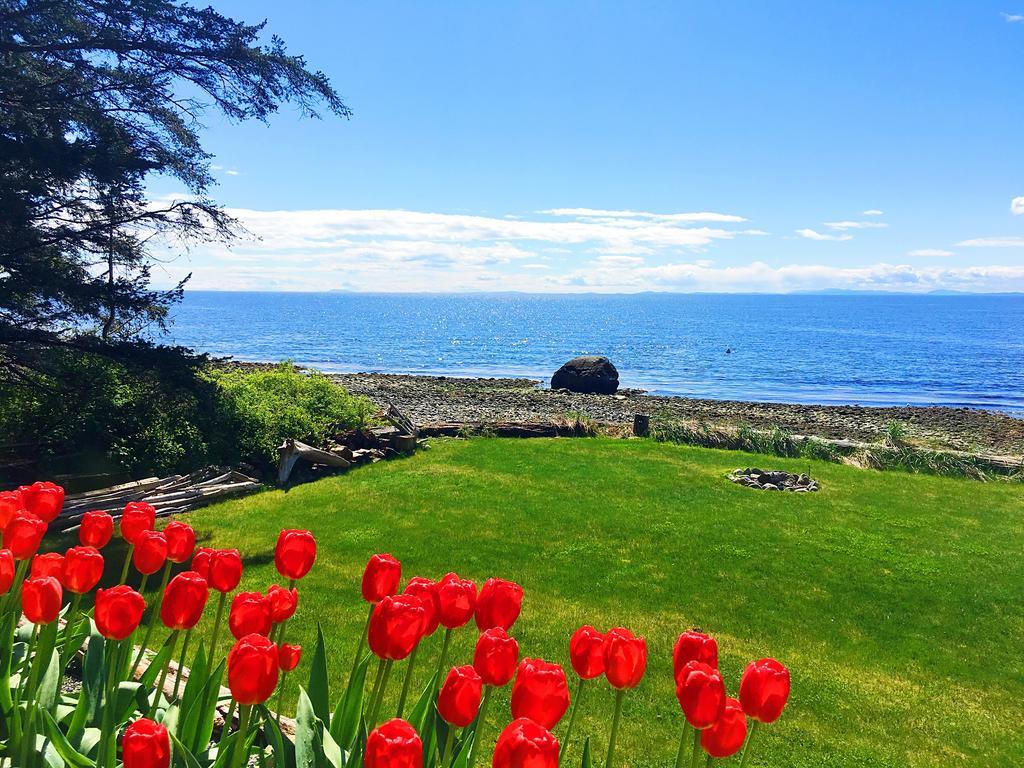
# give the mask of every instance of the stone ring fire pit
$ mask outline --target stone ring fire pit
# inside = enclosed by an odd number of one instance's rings
[[[758,490],[766,490],[800,492],[815,492],[819,490],[818,483],[805,474],[794,474],[778,470],[763,471],[757,468],[735,469],[729,476],[730,481]]]

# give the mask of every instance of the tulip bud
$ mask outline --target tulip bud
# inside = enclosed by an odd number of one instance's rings
[[[421,740],[415,729],[406,721],[396,718],[381,724],[368,735],[366,743],[365,768],[423,768],[423,749]]]
[[[34,624],[47,624],[57,619],[61,609],[63,597],[63,593],[60,581],[51,575],[37,578],[30,578],[23,583],[21,596],[22,610],[27,620]]]
[[[168,546],[164,533],[154,530],[141,531],[135,541],[135,548],[133,554],[133,563],[137,571],[145,575],[150,575],[162,569],[167,559]]]
[[[418,597],[423,601],[424,613],[424,623],[420,633],[424,637],[431,636],[436,630],[439,625],[440,619],[439,613],[440,609],[436,583],[424,577],[413,577],[408,583],[402,593]]]
[[[82,545],[101,549],[107,545],[112,538],[114,524],[113,517],[107,512],[100,510],[92,510],[85,513],[81,521],[79,532],[79,540]]]
[[[316,542],[312,532],[304,530],[281,530],[275,550],[275,564],[279,573],[287,579],[301,579],[309,572],[316,558]]]
[[[726,696],[724,685],[720,672],[706,664],[696,661],[690,661],[682,668],[677,684],[677,697],[685,717],[690,725],[698,729],[704,729],[713,725],[721,716],[724,709]]]
[[[437,707],[440,716],[453,727],[466,727],[475,719],[481,702],[482,694],[482,679],[471,665],[451,668],[438,696]]]
[[[364,570],[361,587],[362,595],[367,602],[376,603],[385,597],[396,593],[401,577],[401,563],[390,554],[375,554],[369,560]]]
[[[273,694],[279,679],[279,658],[277,646],[267,638],[258,634],[249,634],[238,640],[228,654],[228,681],[232,696],[240,705],[251,705],[263,703]]]
[[[12,552],[8,549],[0,549],[0,595],[5,594],[9,591],[15,578],[16,568],[14,557]]]
[[[295,669],[300,662],[302,653],[302,649],[300,645],[296,645],[284,643],[279,646],[279,662],[282,671],[289,672]]]
[[[170,747],[168,731],[164,726],[146,718],[141,718],[130,724],[125,731],[122,741],[123,768],[167,768],[170,764]]]
[[[195,545],[196,536],[193,527],[179,521],[171,521],[163,530],[167,545],[167,559],[175,563],[183,563],[192,556]]]
[[[442,625],[449,629],[454,629],[465,625],[474,615],[477,597],[476,585],[472,580],[462,579],[455,573],[447,573],[438,584],[439,618]]]
[[[243,572],[243,566],[240,553],[237,549],[219,549],[212,552],[210,556],[208,580],[211,588],[223,593],[231,592],[238,586]]]
[[[496,627],[485,631],[479,636],[475,648],[473,665],[485,684],[496,687],[502,687],[510,681],[515,671],[519,653],[518,641],[508,635],[504,629]]]
[[[385,596],[376,606],[371,615],[368,631],[368,645],[374,654],[383,659],[400,660],[406,658],[416,646],[421,638],[425,620],[426,610],[421,599],[412,595]]]
[[[746,717],[739,701],[733,698],[727,698],[723,712],[715,724],[701,732],[701,747],[713,758],[727,758],[739,751],[746,739],[747,733],[747,724]]]
[[[238,592],[233,599],[229,614],[229,628],[233,636],[237,639],[253,634],[269,636],[272,628],[272,609],[270,599],[258,592]]]
[[[298,592],[295,588],[287,589],[275,584],[268,588],[267,595],[271,608],[271,616],[273,624],[279,624],[291,618],[296,610],[298,602]]]
[[[590,625],[583,625],[571,636],[569,649],[571,664],[578,677],[585,680],[594,678],[604,673],[605,669],[605,636]]]
[[[555,736],[542,726],[527,718],[520,718],[515,720],[502,731],[496,743],[492,761],[492,768],[559,768],[559,744]]]
[[[12,553],[15,560],[22,561],[30,559],[37,552],[47,528],[47,524],[27,511],[22,511],[15,514],[4,531],[4,544]]]
[[[123,640],[133,633],[141,621],[146,605],[143,596],[127,585],[120,585],[111,588],[98,590],[95,604],[94,617],[97,629],[103,637],[113,640]]]
[[[646,669],[647,653],[645,638],[634,636],[630,630],[623,628],[613,628],[606,634],[605,651],[605,675],[611,685],[618,689],[636,688],[642,678]]]
[[[673,664],[674,676],[677,682],[682,669],[690,661],[698,661],[714,668],[718,668],[718,648],[715,639],[696,629],[684,632],[678,638],[673,651]]]
[[[63,576],[64,562],[64,556],[59,553],[54,553],[39,554],[35,555],[32,560],[29,574],[29,578],[41,578],[49,576],[56,578],[59,582]]]
[[[127,503],[121,515],[120,526],[122,538],[129,543],[134,543],[142,532],[153,530],[155,523],[155,508],[150,504],[139,501],[135,501]]]
[[[195,571],[184,571],[171,579],[165,591],[161,606],[161,621],[168,628],[174,630],[190,630],[199,622],[209,596],[209,591],[205,580]]]
[[[97,585],[103,574],[104,566],[104,558],[96,548],[88,546],[78,546],[68,549],[64,557],[62,582],[65,588],[70,592],[81,595],[89,592]]]
[[[569,706],[569,693],[565,673],[560,665],[539,659],[526,658],[519,664],[512,689],[511,700],[511,710],[513,718],[528,718],[550,730],[557,724]]]
[[[64,503],[65,493],[63,488],[51,482],[36,482],[28,486],[22,486],[18,489],[21,495],[23,505],[26,510],[48,524],[52,522],[58,515]]]
[[[520,614],[523,597],[523,587],[513,582],[496,578],[491,578],[486,581],[481,589],[477,598],[475,617],[477,626],[481,631],[495,627],[501,627],[507,631],[511,628]]]
[[[743,673],[740,686],[740,699],[743,709],[748,716],[766,724],[771,723],[779,718],[787,702],[790,690],[790,675],[788,669],[775,659],[765,658],[751,663]]]
[[[0,531],[3,531],[17,512],[25,510],[23,498],[20,491],[16,490],[12,491],[0,491]]]

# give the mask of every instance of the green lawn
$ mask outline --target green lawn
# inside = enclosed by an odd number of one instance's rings
[[[247,557],[246,588],[262,588],[276,580],[271,553],[280,527],[310,528],[318,538],[321,557],[302,585],[300,607],[288,637],[312,645],[317,620],[324,625],[333,680],[344,682],[365,613],[358,582],[366,558],[387,550],[403,561],[404,575],[440,576],[450,569],[481,582],[491,574],[518,580],[527,590],[523,613],[514,630],[524,654],[557,660],[568,668],[567,638],[578,625],[626,626],[647,637],[650,656],[647,678],[627,697],[619,751],[622,766],[671,766],[681,722],[671,677],[671,647],[679,631],[697,624],[718,637],[726,685],[735,695],[741,670],[750,659],[774,655],[792,669],[793,691],[787,713],[764,733],[754,766],[1007,766],[1024,762],[1024,557],[1024,494],[1020,486],[868,471],[831,464],[763,457],[639,441],[481,439],[437,442],[411,459],[373,465],[286,492],[269,492],[207,508],[187,516],[207,545],[239,547]],[[814,496],[754,492],[725,481],[728,470],[750,464],[812,472],[824,489]],[[583,726],[603,756],[613,695],[603,683],[590,688]],[[457,633],[454,660],[468,663],[476,632],[468,628]],[[491,736],[508,720],[507,691],[492,707]],[[423,678],[439,650],[440,632],[421,653]]]

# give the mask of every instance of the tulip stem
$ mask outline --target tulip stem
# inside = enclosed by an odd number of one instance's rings
[[[350,686],[359,663],[367,637],[370,621],[374,610],[375,604],[371,603],[369,607],[369,612],[362,632],[360,636],[349,679]]]
[[[681,731],[680,740],[676,759],[675,768],[683,768],[684,760],[684,756],[686,752],[686,748],[689,742],[690,731],[692,727],[684,718],[683,727]]]
[[[281,676],[280,687],[278,693],[277,699],[275,704],[276,720],[277,727],[280,728],[282,715],[281,712],[286,679],[287,679],[288,672],[284,671]]]
[[[244,765],[246,760],[248,751],[246,743],[248,734],[250,715],[252,709],[251,705],[242,705],[240,708],[240,721],[239,728],[234,745],[232,749],[231,764],[232,768],[238,768]]]
[[[179,692],[180,685],[182,681],[186,658],[187,651],[192,632],[186,629],[185,633],[178,665],[176,677],[171,700],[177,700]]]
[[[121,641],[111,640],[105,645],[109,652],[109,657],[104,660],[108,664],[107,676],[102,713],[102,722],[100,746],[99,752],[102,758],[97,763],[105,768],[113,768],[116,761],[116,751],[114,713],[116,693],[119,684],[117,671],[120,667],[120,661]]]
[[[214,624],[210,642],[208,657],[207,656],[208,666],[213,667],[212,659],[213,660],[226,602],[227,593],[220,592]]]
[[[152,608],[150,618],[137,654],[128,677],[133,678],[144,656],[156,624],[159,619],[163,598],[170,576],[171,562],[168,560],[165,565],[160,588],[155,602]],[[143,582],[143,587],[138,591],[143,592],[145,584],[145,576]]]
[[[576,722],[583,693],[585,680],[580,678],[577,686],[576,693],[574,698],[568,726],[559,755],[559,763],[561,763],[562,759],[567,753]]]
[[[693,748],[691,760],[691,768],[699,768],[702,751],[701,744],[701,731],[695,727],[693,730]]]
[[[155,714],[164,691],[165,682],[168,675],[170,663],[173,656],[180,630],[173,630],[169,638],[170,648],[168,656],[164,663],[156,688],[150,716],[151,717]]]
[[[401,719],[411,683],[414,667],[419,647],[418,643],[412,651],[410,655],[397,707],[396,717]]]
[[[440,684],[442,675],[447,661],[452,633],[452,628],[446,628],[440,654],[435,680],[435,688]]]
[[[751,755],[751,747],[754,741],[755,735],[758,732],[759,720],[753,720],[750,727],[741,757],[740,768],[745,768]]]
[[[368,706],[365,714],[368,722],[373,710],[379,692],[384,670],[385,659],[380,658],[378,664],[377,671],[374,679],[374,683],[372,688]]]
[[[625,689],[617,689],[611,728],[609,739],[608,750],[604,768],[612,768],[617,736],[621,715],[622,704],[624,699]]]
[[[453,745],[454,744],[455,726],[448,724],[447,732],[440,768],[448,768]]]
[[[380,685],[380,689],[375,702],[370,720],[367,727],[371,730],[376,727],[378,715],[382,705],[387,685],[394,662],[391,658],[385,661],[383,674]]]
[[[482,741],[481,737],[486,723],[486,718],[488,706],[493,689],[492,685],[485,685],[482,699],[477,718],[477,722],[474,732],[474,736],[469,755],[467,768],[473,768],[478,754],[482,745]]]
[[[20,593],[21,585],[30,566],[30,560],[26,559],[18,562],[15,573],[15,577],[5,599],[3,610],[4,614],[12,610],[17,608],[20,597]]]
[[[119,585],[123,585],[126,583],[130,564],[132,560],[135,547],[134,543],[129,543],[128,549],[126,555],[119,581]]]

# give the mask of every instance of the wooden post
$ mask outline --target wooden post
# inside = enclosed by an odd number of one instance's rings
[[[650,435],[650,416],[645,414],[635,414],[633,424],[633,434],[638,437],[645,437]]]

